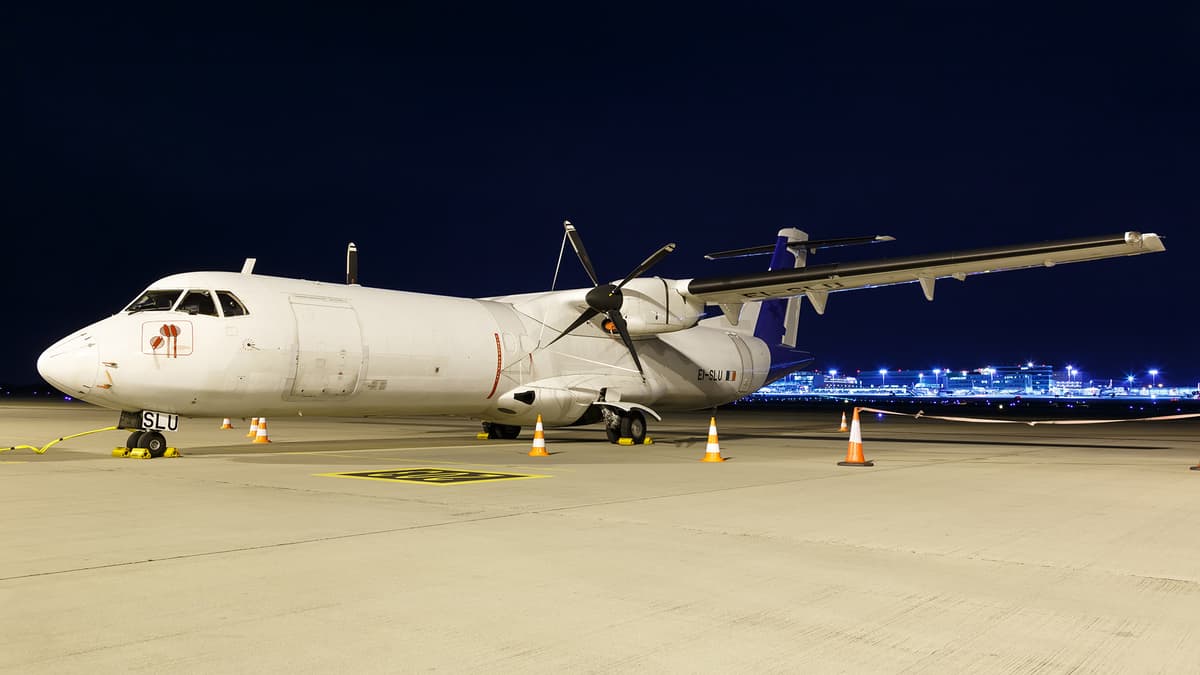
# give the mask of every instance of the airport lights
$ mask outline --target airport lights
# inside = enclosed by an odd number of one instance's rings
[[[935,388],[940,388],[939,380],[942,372],[941,368],[934,368],[932,371],[935,377]]]
[[[1152,388],[1156,386],[1156,379],[1159,372],[1157,369],[1151,369],[1147,372],[1152,378]]]
[[[1131,389],[1133,388],[1134,379],[1135,379],[1133,375],[1131,374],[1126,376],[1126,379],[1128,384],[1128,388]]]
[[[881,376],[881,386],[886,388],[886,376],[888,372],[887,368],[883,368],[878,371]]]

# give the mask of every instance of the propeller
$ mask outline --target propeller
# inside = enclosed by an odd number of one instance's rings
[[[624,318],[620,312],[623,302],[622,287],[632,280],[642,275],[675,249],[676,243],[668,243],[652,254],[617,284],[601,284],[585,248],[581,237],[575,227],[568,221],[564,221],[564,228],[574,250],[594,286],[585,296],[587,307],[571,324],[549,343],[547,347],[553,344],[599,314],[603,314],[609,319],[605,323],[605,329],[619,334],[644,381],[644,371],[630,335]]]

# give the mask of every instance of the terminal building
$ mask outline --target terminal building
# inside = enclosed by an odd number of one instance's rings
[[[1125,381],[1095,381],[1087,379],[1087,375],[1072,366],[1056,369],[1053,365],[1028,362],[1024,364],[982,367],[969,370],[954,370],[948,369],[855,371],[851,373],[809,371],[795,372],[759,391],[761,395],[856,394],[935,396],[985,394],[1003,394],[1041,396],[1052,395],[1154,395],[1159,390],[1152,387],[1135,387],[1132,376],[1127,376]],[[1175,395],[1179,392],[1173,389],[1160,393]]]

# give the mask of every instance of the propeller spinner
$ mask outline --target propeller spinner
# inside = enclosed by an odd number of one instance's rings
[[[627,348],[639,372],[644,379],[644,371],[629,333],[625,319],[620,312],[623,302],[623,296],[621,290],[629,281],[642,275],[668,254],[674,251],[676,243],[668,243],[651,255],[617,284],[601,284],[577,230],[569,221],[564,221],[564,228],[576,254],[595,287],[586,294],[585,301],[588,307],[564,330],[547,345],[551,345],[597,315],[604,314],[611,323]]]

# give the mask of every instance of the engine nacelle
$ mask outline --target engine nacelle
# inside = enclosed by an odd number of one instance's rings
[[[654,277],[633,279],[622,288],[623,302],[620,313],[625,317],[629,332],[632,336],[658,334],[677,331],[693,327],[699,322],[704,306],[689,304],[676,289],[674,281]]]

